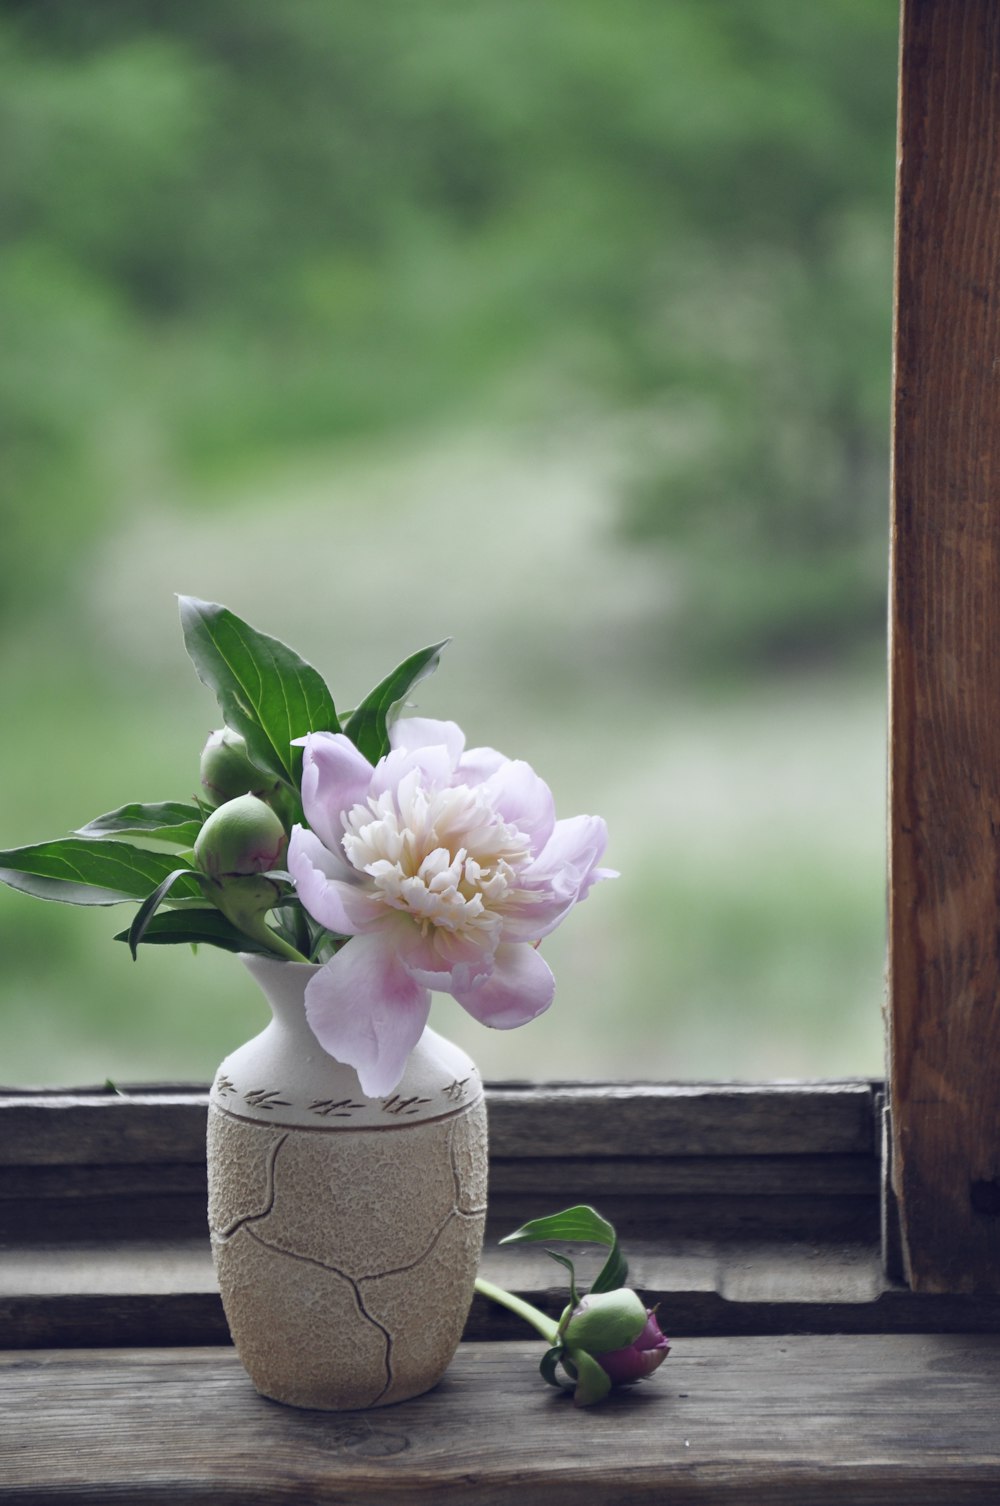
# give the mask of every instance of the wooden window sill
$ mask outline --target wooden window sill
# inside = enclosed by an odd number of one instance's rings
[[[6,1093],[0,1103],[0,1503],[93,1502],[389,1503],[616,1502],[938,1503],[955,1506],[1000,1500],[1000,1297],[918,1295],[883,1274],[879,1240],[880,1141],[879,1084],[496,1086],[488,1090],[491,1132],[490,1211],[483,1274],[553,1312],[564,1298],[563,1273],[536,1247],[498,1249],[497,1238],[525,1219],[574,1201],[592,1201],[619,1225],[637,1290],[660,1308],[675,1351],[653,1381],[593,1412],[579,1412],[537,1377],[541,1344],[508,1312],[477,1297],[458,1355],[441,1386],[427,1396],[380,1412],[334,1415],[290,1410],[258,1398],[229,1345],[205,1235],[205,1090],[144,1088],[133,1093]]]
[[[316,1506],[358,1506],[362,1503],[554,1503],[795,1503],[851,1502],[853,1506],[971,1506],[1000,1498],[1000,1442],[997,1435],[1000,1339],[994,1336],[828,1336],[698,1338],[681,1342],[654,1380],[591,1411],[580,1411],[537,1377],[540,1342],[464,1342],[443,1382],[428,1395],[384,1410],[346,1415],[296,1411],[257,1396],[231,1348],[10,1351],[0,1354],[0,1503],[140,1501],[256,1505],[296,1501]]]

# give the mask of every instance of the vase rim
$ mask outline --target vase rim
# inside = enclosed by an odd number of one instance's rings
[[[280,970],[307,971],[311,974],[320,970],[325,964],[317,962],[302,961],[298,962],[292,960],[257,952],[241,952],[236,954],[240,962],[251,972],[258,968],[265,970],[276,968]]]

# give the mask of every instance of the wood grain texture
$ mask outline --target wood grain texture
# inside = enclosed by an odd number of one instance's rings
[[[657,1305],[673,1334],[710,1336],[783,1333],[1000,1332],[1000,1297],[927,1296],[884,1279],[877,1244],[714,1240],[690,1236],[685,1239],[629,1238],[626,1248],[632,1282],[648,1306]],[[27,1244],[0,1250],[0,1334],[5,1347],[225,1344],[229,1338],[205,1236],[158,1245],[135,1240],[77,1246],[62,1244]],[[488,1279],[558,1317],[565,1300],[565,1274],[537,1246],[498,1247],[498,1229],[488,1230],[481,1272]],[[465,1339],[512,1339],[525,1334],[522,1322],[497,1305],[477,1296],[466,1323]],[[595,1275],[601,1257],[592,1249],[561,1247],[574,1257],[584,1285]]]
[[[1000,653],[1000,9],[993,0],[904,0],[898,201],[891,684],[891,884],[890,937],[893,1179],[900,1206],[903,1253],[908,1280],[925,1291],[1000,1291]]]
[[[589,1159],[574,1158],[492,1159],[490,1167],[490,1206],[495,1226],[507,1233],[529,1219],[577,1202],[596,1204],[626,1237],[649,1232],[684,1239],[696,1228],[704,1237],[767,1235],[829,1240],[874,1237],[878,1216],[878,1161],[872,1157],[762,1157]],[[171,1238],[204,1237],[207,1188],[205,1161],[198,1165],[155,1163],[147,1165],[0,1168],[0,1244],[48,1241],[79,1245],[96,1240],[114,1242],[140,1238],[149,1228],[169,1228]]]
[[[871,1154],[875,1143],[873,1103],[878,1084],[856,1081],[790,1084],[487,1084],[491,1155],[500,1158],[574,1157],[584,1159],[627,1157],[633,1160],[662,1156],[833,1155]],[[191,1163],[203,1160],[208,1090],[196,1087],[158,1090],[148,1087],[127,1092],[0,1092],[0,1167],[69,1165]]]
[[[0,1355],[0,1502],[26,1505],[127,1502],[262,1506],[293,1501],[318,1506],[446,1506],[458,1502],[497,1506],[543,1501],[558,1506],[640,1502],[687,1506],[740,1506],[744,1503],[809,1506],[848,1501],[855,1506],[986,1506],[1000,1495],[1000,1452],[996,1424],[1000,1393],[1000,1339],[943,1337],[730,1339],[683,1341],[652,1380],[590,1412],[579,1411],[537,1377],[540,1343],[465,1344],[439,1388],[423,1397],[379,1412],[334,1416],[285,1408],[258,1398],[231,1350],[57,1352]]]

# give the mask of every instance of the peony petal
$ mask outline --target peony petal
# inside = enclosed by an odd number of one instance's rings
[[[376,798],[387,790],[394,795],[403,779],[415,770],[419,771],[421,784],[426,788],[448,788],[452,782],[453,764],[450,753],[444,745],[438,744],[411,749],[401,748],[395,749],[381,759],[372,774],[369,793]]]
[[[596,881],[617,876],[614,870],[598,868],[596,864],[603,854],[607,838],[605,823],[598,817],[580,816],[556,822],[551,837],[538,857],[521,870],[518,879],[520,890],[527,891],[521,899],[513,898],[504,906],[503,939],[507,942],[537,941],[555,929],[573,906],[585,897]]]
[[[553,796],[548,786],[524,760],[505,760],[484,783],[482,791],[503,819],[531,838],[532,852],[540,853],[552,834],[555,823],[555,808]]]
[[[575,895],[567,896],[539,891],[531,893],[524,901],[511,901],[505,908],[501,935],[504,943],[536,943],[554,930],[578,902]]]
[[[494,959],[492,954],[477,949],[469,958],[447,961],[436,955],[425,961],[418,959],[408,959],[405,965],[411,977],[429,989],[450,994],[457,999],[459,991],[468,991],[478,986],[490,976],[494,968]]]
[[[344,830],[341,816],[355,805],[366,801],[374,769],[345,734],[314,733],[301,740],[304,748],[301,791],[304,814],[309,825],[328,849],[337,854],[342,852],[341,841]]]
[[[375,1099],[392,1093],[403,1076],[408,1056],[423,1032],[429,1014],[430,996],[428,990],[409,976],[397,957],[395,926],[391,921],[367,934],[350,939],[308,983],[305,994],[307,1021],[320,1044],[332,1057],[355,1068],[364,1094]]]
[[[548,841],[532,863],[522,869],[519,878],[521,884],[529,889],[546,888],[554,896],[577,899],[582,898],[598,876],[597,865],[603,855],[607,842],[607,828],[602,818],[582,815],[556,822]]]
[[[480,785],[493,775],[502,766],[510,761],[496,750],[490,747],[483,746],[468,750],[463,754],[456,767],[454,782],[473,787]]]
[[[453,987],[451,991],[458,1002],[480,1022],[494,1028],[507,1029],[526,1023],[546,1010],[552,1002],[555,985],[553,974],[545,961],[533,947],[525,945],[501,944],[494,953],[494,969],[486,980],[470,987]]]
[[[389,735],[391,748],[409,752],[428,747],[443,746],[447,749],[452,769],[460,761],[465,743],[465,735],[455,722],[418,717],[399,718],[390,729]]]
[[[385,918],[387,913],[385,905],[369,893],[357,882],[346,881],[344,875],[356,872],[327,849],[314,833],[296,824],[291,834],[286,862],[295,884],[297,894],[307,912],[322,925],[336,934],[350,936]]]
[[[612,880],[620,877],[620,872],[614,869],[602,867],[590,869],[585,878],[578,895],[578,901],[582,901],[596,882],[607,880]]]

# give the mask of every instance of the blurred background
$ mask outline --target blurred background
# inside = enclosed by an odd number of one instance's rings
[[[5,0],[0,7],[0,510],[1,845],[50,839],[127,800],[191,797],[201,745],[219,714],[184,656],[173,592],[217,599],[316,663],[345,707],[416,647],[453,635],[437,675],[417,688],[420,713],[458,719],[471,740],[529,760],[554,788],[560,814],[604,814],[619,881],[601,886],[544,945],[559,982],[550,1014],[520,1032],[485,1032],[445,998],[433,1017],[493,1078],[834,1076],[882,1071],[884,652],[896,10],[893,0],[617,0],[210,0]],[[148,949],[136,964],[112,937],[132,912],[44,904],[0,890],[0,1082],[29,1084],[208,1079],[221,1056],[264,1024],[264,1006],[232,957]]]

